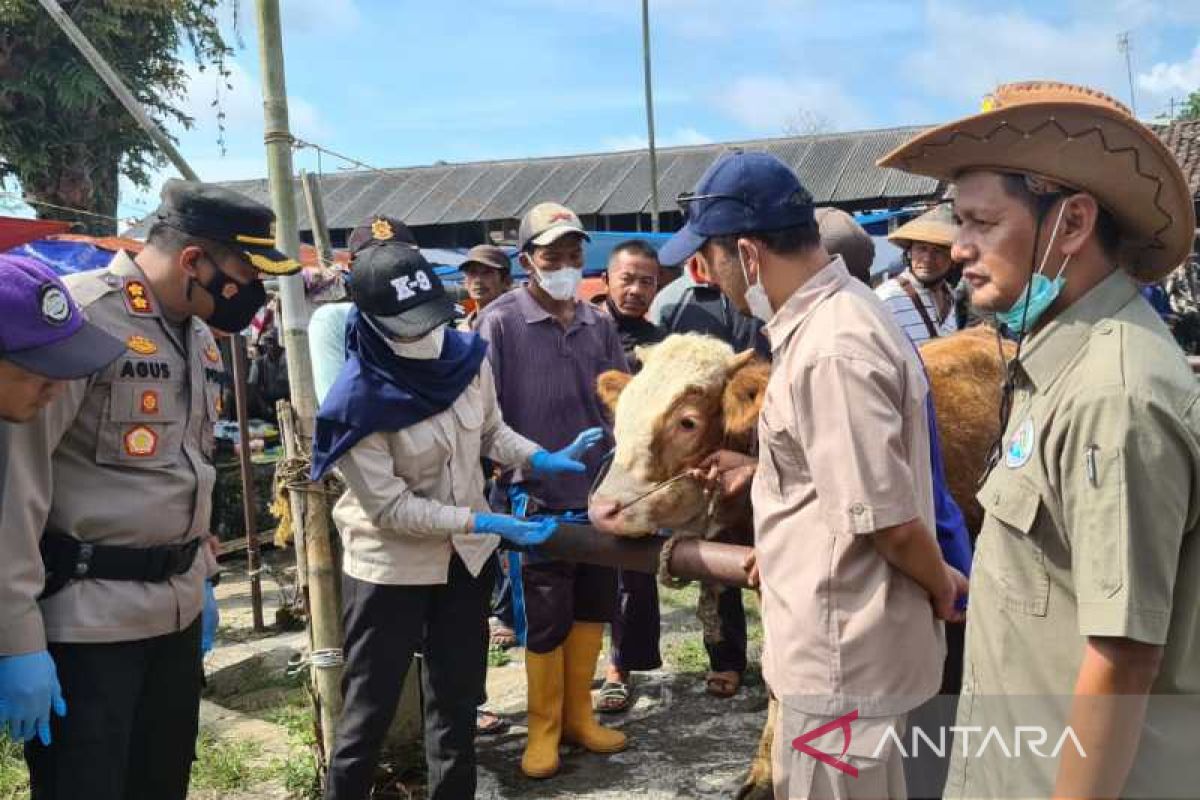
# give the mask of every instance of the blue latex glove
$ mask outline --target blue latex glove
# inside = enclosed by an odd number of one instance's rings
[[[535,473],[585,473],[586,467],[580,460],[586,452],[604,437],[603,428],[594,427],[582,431],[571,444],[560,450],[552,453],[544,450],[539,451],[530,458],[530,466]]]
[[[213,647],[220,620],[219,610],[215,596],[213,584],[207,578],[204,583],[204,600],[202,612],[202,637],[201,641],[202,655],[206,655]]]
[[[51,744],[50,722],[51,711],[61,717],[66,716],[67,710],[58,679],[54,662],[47,650],[32,653],[0,657],[0,733],[6,733],[13,741],[28,742],[36,735],[43,745]]]
[[[550,519],[531,521],[521,520],[511,516],[485,513],[475,513],[474,518],[473,529],[475,533],[494,534],[509,542],[518,546],[531,546],[543,544],[557,529],[557,521]]]

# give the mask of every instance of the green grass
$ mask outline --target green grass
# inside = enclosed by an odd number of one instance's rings
[[[288,798],[295,800],[315,800],[320,797],[318,777],[318,766],[314,750],[316,739],[311,706],[305,689],[287,695],[283,704],[269,710],[264,716],[266,720],[287,729],[289,741],[288,758],[274,760],[269,767],[270,772],[284,785]]]
[[[685,673],[706,672],[709,666],[707,653],[699,636],[692,636],[669,643],[665,648],[664,657],[667,664],[672,670]]]
[[[489,647],[487,658],[487,667],[502,667],[506,666],[512,662],[512,658],[506,650],[501,647]]]
[[[241,790],[251,785],[256,779],[252,762],[261,752],[261,745],[252,741],[236,741],[219,739],[209,732],[201,731],[197,743],[197,757],[192,770],[191,786],[196,789],[226,792]]]
[[[13,742],[5,736],[0,733],[0,800],[15,800],[19,797],[28,797],[28,775],[23,756],[23,750],[21,745]]]

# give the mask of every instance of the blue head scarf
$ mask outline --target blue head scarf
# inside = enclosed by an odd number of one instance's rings
[[[362,438],[379,431],[399,431],[449,408],[478,373],[486,352],[486,342],[477,335],[447,329],[440,357],[431,360],[409,359],[395,355],[384,339],[354,308],[348,317],[346,329],[347,360],[318,411],[314,435],[311,479],[318,480]]]

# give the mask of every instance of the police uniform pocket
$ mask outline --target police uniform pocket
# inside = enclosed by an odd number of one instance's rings
[[[980,560],[988,559],[1004,590],[1004,605],[1012,611],[1038,616],[1046,616],[1049,596],[1049,580],[1040,533],[1036,524],[1042,502],[1038,492],[1021,480],[1001,472],[995,472],[977,497],[987,514],[979,540]]]
[[[161,383],[121,382],[112,384],[106,417],[101,421],[97,446],[96,463],[104,465],[133,465],[156,467],[172,463],[181,449],[184,425],[178,414],[176,393],[177,383]]]

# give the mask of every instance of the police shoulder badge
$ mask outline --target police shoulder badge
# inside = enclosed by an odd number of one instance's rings
[[[125,282],[124,297],[127,308],[131,313],[141,315],[148,315],[153,313],[153,308],[147,288],[143,282],[136,280],[129,280]]]
[[[385,219],[375,219],[371,226],[372,236],[375,240],[384,241],[391,240],[394,236],[394,232],[390,223]]]
[[[1033,454],[1035,443],[1035,434],[1033,420],[1027,417],[1019,426],[1006,445],[1004,459],[1006,467],[1013,469],[1021,468],[1029,461]]]
[[[205,360],[212,364],[217,365],[221,365],[221,355],[216,343],[210,340],[205,346],[203,352]]]
[[[123,441],[125,451],[128,456],[139,458],[152,456],[157,452],[158,436],[151,428],[144,425],[139,425],[130,429],[124,434]]]
[[[156,343],[146,337],[139,335],[132,335],[126,340],[127,348],[131,351],[140,355],[152,355],[158,353],[158,347]]]

